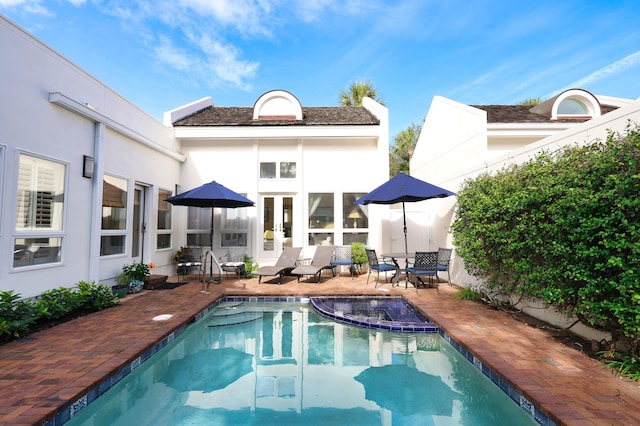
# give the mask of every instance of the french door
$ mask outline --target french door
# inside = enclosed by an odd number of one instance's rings
[[[261,234],[262,240],[260,244],[260,258],[278,258],[284,247],[291,247],[294,233],[294,197],[287,195],[262,195],[261,200],[262,211],[261,218]]]
[[[145,216],[146,216],[145,202],[146,196],[146,187],[140,185],[136,185],[134,191],[133,214],[133,224],[131,256],[136,261],[144,261],[144,248],[146,228]]]

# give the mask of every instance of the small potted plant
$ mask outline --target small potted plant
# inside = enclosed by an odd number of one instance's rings
[[[128,292],[130,279],[124,272],[120,272],[115,278],[116,284],[112,287],[112,291],[115,296],[119,299],[125,297]]]
[[[122,273],[118,277],[122,281],[128,281],[128,293],[137,293],[143,288],[144,282],[150,275],[151,266],[142,262],[134,262],[131,264],[125,264],[122,268]]]
[[[360,242],[353,242],[352,245],[352,254],[355,271],[359,274],[363,274],[367,272],[368,259],[367,257],[365,244]]]
[[[192,248],[183,246],[178,249],[175,254],[174,253],[173,259],[175,263],[181,263],[192,260],[193,259],[192,254]]]

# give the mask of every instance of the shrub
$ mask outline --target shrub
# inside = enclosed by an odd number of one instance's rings
[[[461,288],[455,293],[453,297],[456,299],[463,300],[468,300],[477,301],[481,299],[481,294],[471,288],[468,288],[464,287],[466,288]]]
[[[81,281],[77,283],[78,289],[78,293],[82,301],[82,308],[92,311],[97,311],[118,305],[120,303],[115,300],[112,290],[107,284],[98,284],[93,281],[89,282]]]
[[[59,288],[46,291],[42,293],[39,299],[36,303],[42,305],[48,314],[47,318],[58,319],[80,308],[83,303],[81,296],[71,288],[59,287]]]
[[[80,281],[76,290],[62,287],[46,291],[36,300],[21,300],[21,296],[13,291],[0,291],[0,343],[4,343],[24,336],[40,328],[46,328],[51,324],[93,311],[100,310],[120,304],[115,299],[110,287],[104,284],[89,283]]]
[[[466,182],[458,195],[456,217],[452,226],[454,243],[469,272],[485,280],[490,288],[497,288],[514,295],[540,299],[592,326],[610,331],[616,341],[622,336],[630,340],[632,354],[636,354],[640,340],[640,269],[638,259],[640,246],[640,127],[629,124],[624,135],[610,132],[605,142],[598,141],[585,146],[570,146],[553,153],[543,152],[526,163],[508,166],[493,175],[485,174]]]
[[[256,276],[253,272],[258,269],[258,264],[253,262],[252,258],[248,255],[244,255],[244,259],[243,260],[245,264],[245,277],[248,278],[252,278]]]
[[[20,337],[28,333],[29,327],[40,317],[36,315],[37,309],[32,305],[20,299],[20,295],[11,290],[9,291],[0,291],[0,343],[12,340]],[[47,313],[43,311],[40,316],[44,316]]]
[[[132,281],[134,280],[139,281],[144,281],[149,277],[151,268],[149,264],[146,264],[142,262],[134,262],[131,264],[127,264],[123,265],[122,269],[122,273]]]
[[[366,252],[366,247],[364,243],[359,242],[355,242],[351,244],[352,246],[352,253],[354,264],[359,265],[363,265],[368,264],[368,260]]]
[[[608,364],[608,367],[612,368],[617,370],[620,377],[627,378],[635,381],[640,383],[640,358],[634,356],[630,356],[620,361],[614,361]]]

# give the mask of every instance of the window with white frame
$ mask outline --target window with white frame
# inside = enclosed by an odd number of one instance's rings
[[[192,247],[211,247],[211,230],[212,208],[207,208],[193,207],[189,206],[188,209],[187,232],[187,246]]]
[[[105,174],[103,178],[103,186],[101,240],[101,245],[100,252],[101,256],[105,256],[125,253],[127,204],[128,184],[127,180]]]
[[[229,208],[221,209],[221,247],[247,247],[248,233],[248,217],[246,208],[237,208],[233,209]]]
[[[170,203],[165,200],[171,196],[171,192],[163,189],[159,189],[158,194],[157,230],[157,238],[156,249],[165,249],[171,247],[172,213],[172,207]]]
[[[260,179],[296,179],[297,167],[296,162],[286,162],[260,162]]]
[[[357,204],[354,202],[366,193],[343,193],[342,199],[343,219],[343,244],[348,245],[354,242],[361,242],[367,244],[368,236],[368,206]]]
[[[20,154],[19,161],[16,208],[16,218],[14,244],[14,267],[19,267],[60,262],[63,237],[63,223],[66,168],[65,164],[25,154]]]
[[[309,245],[325,245],[334,243],[334,193],[309,193],[309,210],[308,214],[309,220]]]

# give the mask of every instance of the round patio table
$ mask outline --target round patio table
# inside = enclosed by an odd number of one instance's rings
[[[404,274],[405,276],[405,288],[409,287],[407,283],[408,280],[406,274],[406,266],[410,259],[415,259],[415,253],[393,252],[388,253],[383,253],[382,256],[384,258],[390,258],[397,268],[397,274],[396,272],[390,281],[395,285],[399,285],[399,280],[401,275]],[[404,260],[404,267],[401,267],[398,260]]]

